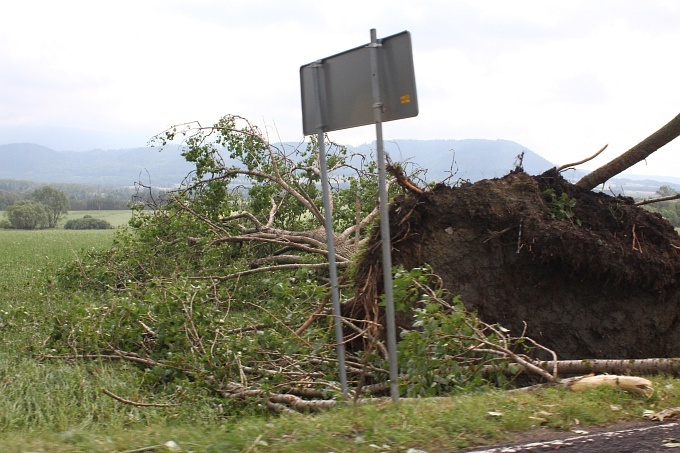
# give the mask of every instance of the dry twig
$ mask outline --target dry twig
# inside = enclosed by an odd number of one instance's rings
[[[561,166],[556,169],[557,172],[561,172],[571,167],[577,166],[587,162],[595,158],[605,150],[608,146],[608,144],[605,145],[605,146],[601,148],[598,152],[591,156],[587,158],[577,162],[566,164]]]
[[[179,404],[171,404],[149,403],[145,403],[137,402],[125,399],[117,395],[102,387],[100,390],[105,394],[122,403],[130,405],[137,407],[175,407]]]

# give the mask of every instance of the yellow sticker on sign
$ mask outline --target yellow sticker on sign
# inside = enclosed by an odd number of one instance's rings
[[[400,98],[401,105],[402,104],[406,104],[411,102],[411,98],[410,95],[406,94],[408,95],[402,95]]]

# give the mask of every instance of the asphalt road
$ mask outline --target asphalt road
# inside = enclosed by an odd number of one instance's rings
[[[675,448],[680,453],[680,422],[666,422],[631,428],[578,435],[574,434],[559,439],[502,446],[489,447],[484,449],[463,450],[467,453],[487,453],[546,452],[559,450],[560,453],[569,452],[603,453],[610,452],[624,453],[659,452],[671,452]]]

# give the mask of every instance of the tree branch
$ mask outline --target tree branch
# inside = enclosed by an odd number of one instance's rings
[[[344,241],[350,236],[354,234],[357,230],[357,229],[361,230],[362,229],[376,218],[379,214],[379,206],[375,206],[370,213],[366,215],[366,217],[357,224],[352,225],[346,229],[338,236],[338,240]],[[396,179],[391,179],[385,184],[387,185],[386,189],[388,192],[391,187],[396,181]]]
[[[561,172],[568,168],[577,166],[587,162],[595,158],[603,152],[608,146],[608,144],[606,144],[606,145],[593,155],[587,158],[577,162],[566,164],[561,166],[556,169],[557,172]]]
[[[303,263],[299,264],[285,264],[256,268],[221,276],[211,276],[189,277],[190,280],[206,280],[224,281],[242,277],[243,276],[266,272],[285,270],[291,270],[304,268],[317,269],[328,268],[328,263],[318,263],[314,264]],[[347,266],[349,262],[339,262],[337,264],[338,268],[343,268]]]
[[[575,184],[587,190],[591,190],[601,184],[604,184],[607,180],[645,159],[654,152],[673,140],[680,135],[680,113],[663,127],[635,146],[622,155],[587,175]]]
[[[267,257],[254,260],[249,262],[249,267],[254,268],[259,267],[266,264],[304,264],[302,257],[295,255],[272,255]]]
[[[635,203],[636,206],[638,206],[650,204],[659,202],[675,200],[676,199],[680,199],[680,193],[669,196],[654,198],[642,200]]]
[[[137,407],[175,407],[180,404],[171,404],[149,403],[145,403],[137,402],[125,399],[117,395],[102,387],[100,390],[105,394],[122,403],[130,405]]]

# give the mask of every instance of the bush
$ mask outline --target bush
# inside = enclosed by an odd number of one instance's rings
[[[8,219],[11,224],[12,228],[19,229],[33,230],[39,228],[43,228],[48,226],[48,216],[44,206],[40,203],[28,200],[20,200],[7,208],[6,213]]]
[[[0,229],[11,229],[12,227],[12,225],[10,221],[6,218],[2,218],[1,220],[0,218]]]
[[[97,219],[87,215],[80,219],[73,219],[66,222],[63,229],[80,230],[105,229],[112,229],[113,227],[108,221],[101,219]]]

